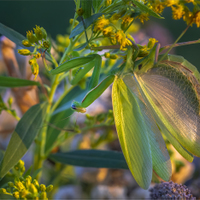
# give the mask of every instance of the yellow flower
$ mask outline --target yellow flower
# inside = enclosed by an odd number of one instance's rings
[[[18,49],[18,53],[25,56],[30,55],[31,55],[31,54],[30,50],[26,49]]]
[[[179,0],[166,0],[165,3],[166,6],[169,7],[174,6],[172,5],[177,5],[179,2]]]
[[[109,20],[105,18],[105,17],[103,14],[102,16],[98,18],[97,22],[95,23],[94,32],[101,31],[102,31],[105,26],[109,25]]]
[[[196,13],[193,20],[194,20],[194,23],[196,23],[197,27],[200,27],[200,11],[197,13]]]
[[[181,5],[177,5],[174,7],[172,7],[172,15],[175,20],[181,19],[185,12],[184,11],[184,7]]]
[[[188,25],[193,19],[193,17],[194,17],[192,12],[186,7],[185,6],[183,19]],[[191,23],[191,25],[192,25],[192,24]]]
[[[107,7],[112,4],[112,0],[106,0],[105,3],[106,8]]]
[[[164,2],[156,1],[155,2],[153,5],[153,10],[157,13],[162,13],[164,9],[164,5],[165,3]]]
[[[132,45],[131,41],[130,40],[126,38],[126,36],[122,30],[119,30],[115,35],[115,37],[117,41],[120,45],[120,50],[121,50],[128,45]]]
[[[128,24],[132,22],[133,20],[134,19],[129,16],[131,15],[126,15],[122,17],[122,23],[124,24]]]
[[[138,20],[139,18],[142,24],[143,23],[144,25],[144,20],[148,21],[149,20],[149,16],[148,18],[149,14],[147,13],[144,13],[140,14],[138,17],[137,15]]]
[[[111,26],[109,26],[103,29],[103,34],[105,37],[109,37],[114,34],[113,29],[113,27]]]

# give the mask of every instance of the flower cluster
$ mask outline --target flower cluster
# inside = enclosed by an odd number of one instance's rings
[[[149,190],[150,192],[150,198],[153,199],[188,199],[193,200],[197,199],[190,193],[190,191],[185,185],[174,183],[171,181],[169,182],[163,182],[154,186],[154,187]]]
[[[53,188],[53,185],[50,185],[46,187],[44,184],[39,184],[37,180],[32,178],[30,175],[23,177],[23,174],[25,170],[24,163],[21,159],[14,167],[14,171],[15,179],[13,182],[11,181],[7,183],[5,188],[0,188],[0,193],[3,194],[9,195],[14,197],[17,199],[23,199],[23,200],[27,199],[44,200],[48,200],[47,196],[47,192],[51,192]]]
[[[23,46],[28,47],[34,47],[34,49],[32,53],[29,49],[19,49],[18,52],[20,54],[26,56],[30,55],[34,57],[28,61],[31,66],[32,72],[35,77],[34,79],[36,79],[39,72],[39,66],[37,63],[37,59],[41,57],[41,53],[40,53],[38,52],[38,48],[42,53],[42,50],[40,49],[49,50],[51,46],[50,43],[50,42],[47,38],[47,34],[45,29],[36,25],[36,28],[33,28],[34,32],[34,34],[32,30],[31,31],[27,31],[26,38],[28,38],[22,41]]]
[[[198,4],[195,0],[155,0],[151,0],[147,3],[150,8],[157,13],[160,14],[163,12],[164,8],[169,7],[172,9],[172,15],[173,19],[178,20],[182,18],[188,25],[190,22],[192,26],[193,22],[198,27],[200,27],[200,12]],[[189,7],[188,9],[188,3],[192,3],[194,8],[193,7],[193,11],[190,11]]]

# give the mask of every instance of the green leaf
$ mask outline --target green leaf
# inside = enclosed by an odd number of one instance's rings
[[[83,17],[85,18],[89,18],[91,16],[92,6],[92,0],[81,0],[81,6],[84,12],[83,13]]]
[[[35,85],[40,86],[40,83],[38,82],[28,80],[24,79],[22,79],[11,77],[0,76],[0,87],[19,87],[28,86]]]
[[[24,46],[22,44],[22,40],[24,40],[27,38],[25,37],[19,33],[12,29],[6,26],[1,23],[0,24],[0,33],[5,36],[19,46],[23,47],[24,49]]]
[[[81,44],[75,49],[72,51],[80,51],[85,48],[88,44],[86,41],[84,44]]]
[[[141,9],[141,11],[143,11],[154,17],[161,19],[165,19],[162,17],[151,9],[142,3],[138,1],[134,0],[131,0],[137,7]]]
[[[68,71],[69,70],[73,68],[77,67],[81,65],[83,65],[91,61],[96,57],[92,55],[90,55],[86,57],[82,57],[74,58],[62,64],[55,69],[50,71],[50,74],[55,74],[53,75]]]
[[[50,123],[54,125],[52,126],[56,126],[54,127],[53,127],[49,125],[48,128],[47,133],[48,133],[46,138],[45,153],[49,153],[52,147],[59,135],[61,131],[60,129],[63,129],[68,123],[70,119],[70,118],[68,117],[72,115],[74,111],[70,108],[68,109],[63,111],[55,115],[51,118]]]
[[[0,178],[3,178],[6,174],[22,157],[26,152],[34,140],[40,129],[42,125],[45,116],[47,105],[46,101],[45,103],[35,105],[30,108],[23,116],[17,125],[17,126],[11,138],[7,148],[3,159],[0,165]]]
[[[124,169],[128,169],[128,168],[123,155],[121,152],[112,151],[92,150],[77,150],[75,151],[74,151],[62,153],[51,154],[49,157],[51,160],[65,164],[77,166],[87,167],[106,168]]]
[[[101,4],[102,4],[102,0],[93,0],[92,2],[94,10],[95,10],[95,13],[97,13]]]
[[[112,95],[113,109],[116,127],[121,147],[127,163],[132,174],[139,186],[147,190],[151,182],[152,176],[152,162],[151,149],[148,136],[147,134],[148,128],[145,123],[145,120],[142,114],[138,103],[134,95],[125,84],[122,79],[116,77],[113,86],[112,91]]]
[[[81,33],[84,31],[84,27],[82,22],[80,22],[72,31],[69,37],[70,38],[72,38]],[[99,13],[95,14],[90,17],[86,19],[84,19],[85,25],[86,29],[87,28],[103,14],[104,13]]]
[[[11,200],[15,200],[17,199],[12,196],[13,195],[4,194],[0,194],[0,198],[1,200],[6,199]]]
[[[97,86],[98,84],[100,74],[101,68],[102,59],[100,55],[96,54],[95,61],[94,60],[95,64],[94,62],[95,65],[92,76],[91,77],[89,85],[89,90],[90,90]]]

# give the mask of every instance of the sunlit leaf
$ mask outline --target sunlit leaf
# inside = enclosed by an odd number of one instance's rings
[[[62,64],[55,69],[50,71],[50,74],[57,74],[68,71],[69,70],[73,68],[77,67],[81,65],[83,65],[91,61],[96,57],[92,55],[88,55],[90,56],[82,57],[74,58]]]
[[[36,136],[41,128],[44,118],[46,111],[47,103],[45,102],[46,103],[38,104],[33,106],[26,112],[18,123],[16,128],[12,135],[3,159],[0,165],[0,178],[3,178],[6,174],[22,157],[26,152],[34,140]]]

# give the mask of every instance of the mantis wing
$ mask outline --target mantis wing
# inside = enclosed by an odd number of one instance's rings
[[[147,128],[145,123],[144,118],[141,114],[141,111],[136,99],[134,93],[131,92],[122,79],[116,77],[113,84],[112,93],[112,98],[114,115],[116,127],[122,150],[130,170],[133,175],[139,186],[147,190],[151,182],[152,176],[152,160],[150,147],[149,143],[149,139],[147,135]]]
[[[167,129],[173,136],[183,147],[196,156],[200,156],[200,121],[199,112],[200,104],[199,100],[200,90],[200,85],[197,78],[194,75],[192,71],[185,66],[177,62],[165,60],[158,65],[154,66],[146,72],[139,75],[135,72],[135,77],[140,87],[140,91],[143,95],[144,99],[146,99],[145,103],[154,110],[154,118],[156,119],[160,118],[160,122],[157,122],[162,131],[163,127]],[[167,131],[163,131],[164,134]]]
[[[125,76],[124,81],[126,85],[127,85],[131,92],[132,92],[138,97],[135,97],[137,100],[141,109],[141,114],[143,115],[145,123],[147,127],[147,131],[146,133],[149,139],[149,141],[151,149],[152,160],[154,172],[155,171],[159,177],[166,181],[169,181],[172,172],[171,165],[170,157],[163,138],[160,131],[157,126],[155,120],[152,116],[148,108],[145,104],[139,91],[137,87],[137,84],[133,77],[133,75],[127,75],[129,76]]]

